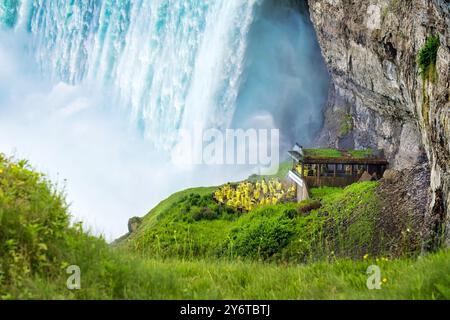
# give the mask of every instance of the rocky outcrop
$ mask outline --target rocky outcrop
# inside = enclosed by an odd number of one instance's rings
[[[393,167],[397,169],[403,169],[413,167],[422,162],[424,157],[428,160],[431,173],[429,210],[426,219],[430,233],[426,247],[435,247],[444,231],[449,242],[450,174],[450,37],[450,0],[413,0],[409,1],[393,0],[309,0],[311,19],[316,29],[319,41],[332,78],[328,105],[325,117],[325,126],[317,143],[359,148],[368,147],[384,149]],[[431,68],[421,73],[418,62],[418,54],[432,36],[437,36],[440,44],[435,62]]]
[[[404,169],[400,171],[393,169],[387,170],[382,178],[376,191],[381,201],[380,211],[376,219],[376,225],[378,230],[384,230],[383,239],[377,239],[378,242],[383,242],[390,253],[394,256],[400,256],[409,253],[414,254],[420,252],[427,229],[425,225],[425,221],[429,206],[429,198],[430,194],[427,192],[430,182],[430,172],[427,163],[422,163],[408,169]]]
[[[118,246],[122,243],[129,239],[131,235],[135,233],[141,225],[143,220],[143,218],[137,217],[133,217],[129,219],[128,224],[128,233],[115,240],[110,244],[113,246]]]
[[[129,234],[131,234],[137,231],[137,230],[142,223],[142,218],[138,217],[134,217],[130,219],[129,218],[128,225]]]

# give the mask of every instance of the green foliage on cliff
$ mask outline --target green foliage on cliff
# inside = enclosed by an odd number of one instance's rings
[[[342,138],[346,137],[353,129],[353,119],[352,115],[348,114],[347,114],[343,116],[343,117],[340,128],[339,135]]]
[[[426,41],[424,45],[419,52],[417,60],[420,72],[424,80],[435,82],[436,80],[436,68],[437,56],[438,50],[440,46],[440,40],[438,36],[430,36]]]
[[[426,87],[427,83],[436,83],[437,79],[437,73],[436,69],[437,57],[438,50],[440,46],[440,40],[438,36],[430,36],[426,41],[424,45],[419,52],[417,59],[417,61],[422,78],[423,83],[422,86],[423,90],[422,113],[424,120],[427,124],[429,122],[430,104],[430,98],[428,95]]]

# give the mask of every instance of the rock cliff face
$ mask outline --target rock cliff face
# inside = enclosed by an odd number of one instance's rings
[[[431,170],[430,202],[427,220],[430,232],[427,245],[432,247],[436,246],[443,233],[449,245],[450,181],[450,38],[450,0],[309,0],[311,19],[316,29],[324,57],[328,65],[332,81],[325,119],[325,126],[318,143],[354,147],[383,148],[393,167],[400,169],[412,167],[426,160]],[[435,60],[422,73],[418,60],[419,53],[433,37],[438,37],[439,47]]]

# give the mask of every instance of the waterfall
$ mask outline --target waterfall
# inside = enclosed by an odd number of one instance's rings
[[[306,17],[293,7],[273,0],[61,0],[57,1],[37,0],[0,0],[0,21],[4,27],[32,34],[30,48],[43,75],[54,81],[63,81],[71,85],[86,84],[94,90],[107,92],[110,104],[126,110],[130,120],[156,145],[169,146],[176,142],[178,129],[190,129],[194,126],[224,128],[235,125],[246,126],[242,119],[257,114],[248,110],[262,108],[273,116],[278,127],[308,126],[312,123],[320,126],[322,97],[311,102],[311,96],[325,96],[326,84],[318,78],[324,78],[324,66],[317,58],[317,46],[306,22]],[[279,32],[276,38],[266,36],[272,32],[267,25]],[[285,135],[299,135],[290,129],[285,131]],[[282,38],[283,44],[277,47],[277,39]],[[294,107],[300,116],[292,117]],[[261,56],[261,50],[267,51],[267,56]],[[310,83],[301,77],[312,77]],[[255,74],[263,74],[262,78],[255,78]],[[284,58],[286,65],[279,68]],[[273,81],[267,80],[267,76],[273,76]],[[308,54],[313,49],[315,57]],[[267,90],[274,90],[267,97]],[[309,139],[301,134],[298,138]]]
[[[306,145],[320,126],[322,119],[322,107],[327,97],[328,77],[313,29],[305,12],[299,9],[303,1],[295,0],[0,0],[0,151],[30,160],[35,166],[56,180],[67,179],[67,192],[74,217],[83,221],[111,239],[125,233],[128,217],[143,214],[173,192],[196,186],[218,185],[230,181],[238,181],[253,173],[252,168],[236,166],[227,167],[175,165],[170,157],[185,129],[204,128],[280,128],[285,150],[296,140]]]

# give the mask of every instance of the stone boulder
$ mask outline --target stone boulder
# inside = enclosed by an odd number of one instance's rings
[[[399,181],[401,177],[401,172],[397,170],[391,169],[389,169],[385,171],[383,176],[384,182],[391,184],[393,184]]]
[[[360,179],[359,178],[359,182],[375,181],[376,179],[376,175],[370,175],[366,170],[362,175]]]
[[[136,217],[132,217],[134,218],[129,219],[128,224],[128,229],[130,234],[135,232],[138,229],[142,222],[142,218]]]

